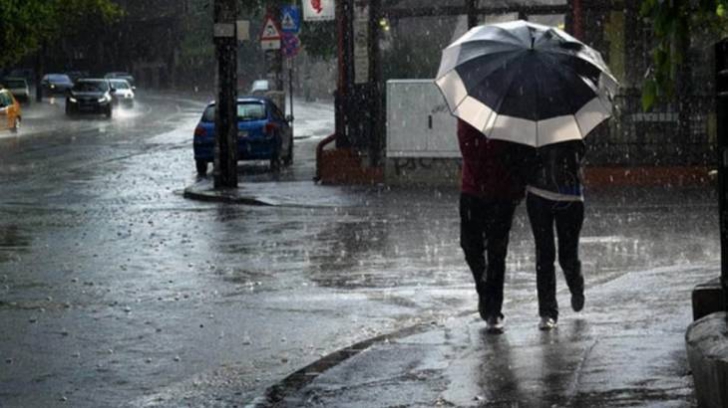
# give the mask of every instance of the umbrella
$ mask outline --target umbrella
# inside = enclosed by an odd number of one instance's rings
[[[489,138],[511,141],[536,147],[564,141],[582,139],[601,122],[611,116],[612,107],[611,99],[619,85],[599,53],[559,29],[524,21],[476,26],[444,50],[436,82],[444,96],[453,115],[467,122]]]

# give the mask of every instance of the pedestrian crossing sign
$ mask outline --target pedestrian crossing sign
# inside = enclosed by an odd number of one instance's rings
[[[266,19],[260,38],[261,41],[269,41],[276,40],[280,41],[281,37],[281,33],[277,26],[272,17],[268,16]]]
[[[281,7],[281,28],[284,33],[291,33],[296,34],[300,31],[301,25],[301,17],[300,10],[297,6],[290,5]]]

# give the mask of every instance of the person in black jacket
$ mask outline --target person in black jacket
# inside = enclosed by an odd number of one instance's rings
[[[536,246],[536,263],[539,312],[541,319],[538,327],[542,330],[550,330],[556,327],[558,319],[558,305],[556,297],[555,257],[554,226],[558,240],[558,259],[571,293],[571,305],[574,311],[582,311],[584,304],[584,281],[578,251],[579,239],[584,217],[584,205],[581,164],[585,153],[585,146],[582,140],[557,143],[540,147],[537,151],[535,168],[529,179],[527,190],[527,210]]]

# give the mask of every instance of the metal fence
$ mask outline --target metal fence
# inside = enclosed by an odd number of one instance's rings
[[[715,161],[716,122],[714,97],[707,95],[689,95],[676,102],[659,104],[646,113],[642,108],[641,95],[633,92],[617,96],[614,101],[615,106],[614,117],[594,131],[589,137],[588,143],[589,151],[587,158],[589,164],[596,165],[668,166],[678,166],[713,165]]]

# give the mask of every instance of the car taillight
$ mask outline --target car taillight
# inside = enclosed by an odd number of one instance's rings
[[[274,123],[267,123],[263,129],[265,134],[271,136],[276,133],[277,127]]]
[[[207,134],[206,130],[202,127],[201,126],[197,126],[194,132],[194,136],[197,137],[205,137]]]

